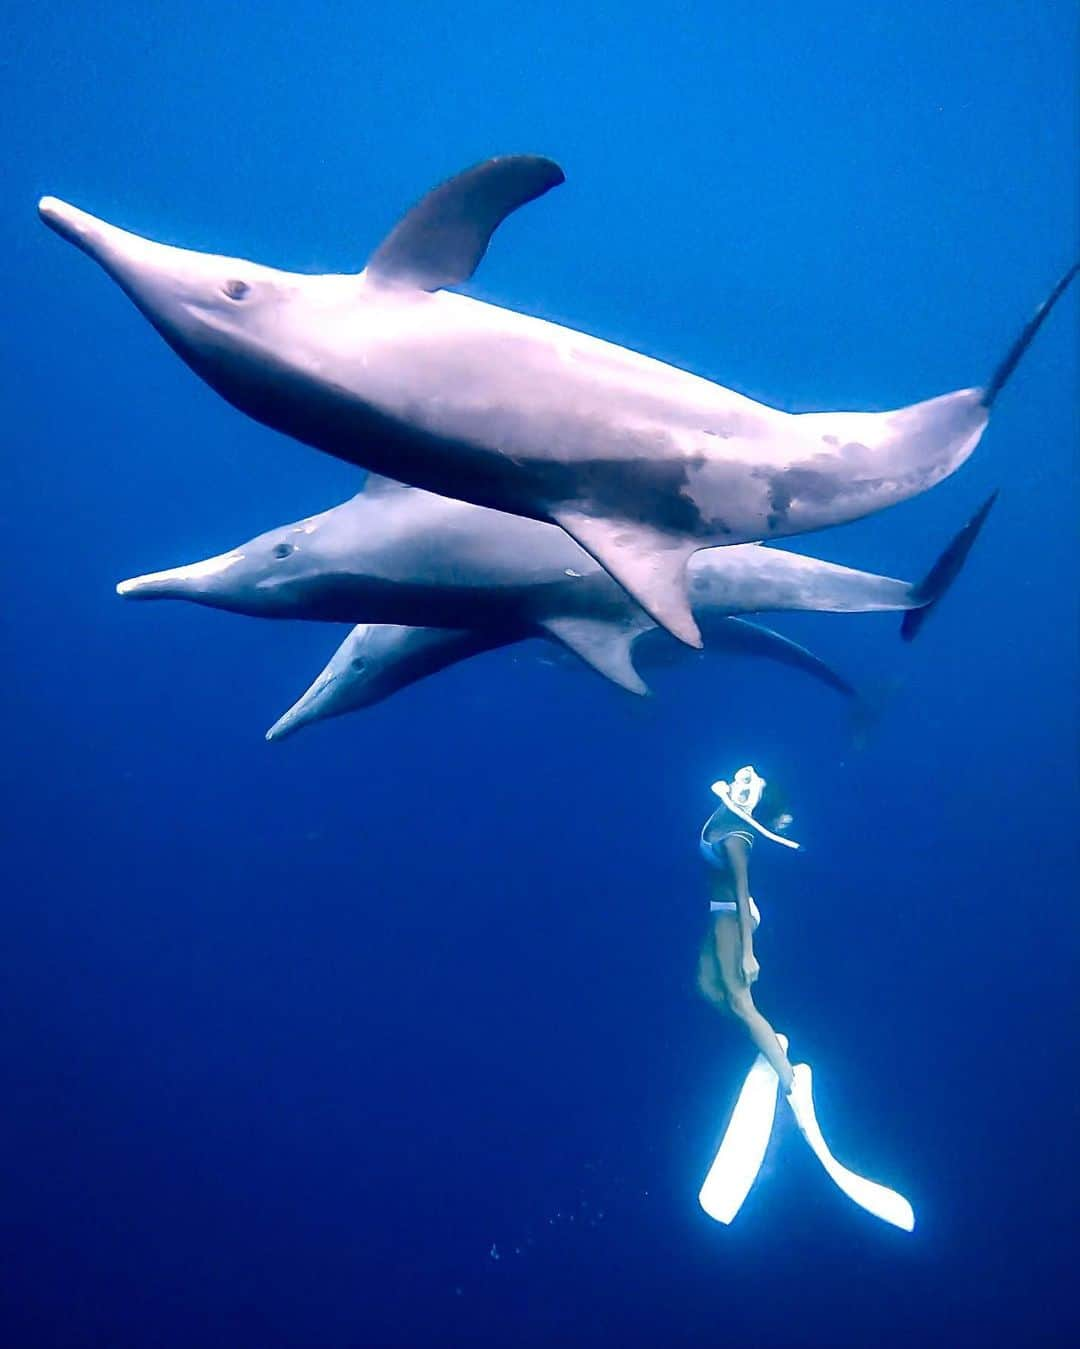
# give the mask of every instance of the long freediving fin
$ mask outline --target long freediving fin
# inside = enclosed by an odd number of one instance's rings
[[[762,1054],[758,1054],[745,1079],[720,1145],[699,1192],[699,1202],[703,1210],[716,1221],[729,1224],[738,1213],[760,1171],[774,1123],[779,1084],[776,1072]],[[777,1036],[786,1053],[788,1043],[785,1036]]]
[[[837,1162],[827,1147],[816,1118],[812,1094],[812,1073],[808,1064],[794,1064],[794,1083],[788,1098],[799,1129],[826,1172],[841,1191],[858,1205],[882,1220],[909,1232],[914,1229],[915,1219],[911,1204],[899,1193],[856,1174]]]
[[[695,649],[701,649],[703,642],[689,603],[686,567],[689,559],[700,547],[684,539],[657,531],[641,523],[590,515],[573,509],[560,507],[552,512],[552,518],[609,573],[656,622],[677,638]]]
[[[911,608],[904,614],[901,624],[901,638],[909,642],[918,634],[929,615],[946,593],[961,570],[998,495],[995,489],[972,518],[949,543],[922,581],[913,588],[913,599],[918,607]]]
[[[632,656],[632,642],[644,630],[652,627],[651,621],[641,614],[642,623],[635,628],[580,616],[556,616],[541,620],[539,625],[547,634],[567,648],[597,672],[627,691],[639,695],[647,695],[650,691],[634,666]]]
[[[408,211],[371,256],[365,271],[376,282],[431,291],[462,283],[472,275],[484,255],[495,229],[511,212],[565,181],[562,169],[550,159],[526,154],[492,158],[464,171],[430,191]]]
[[[777,1074],[760,1053],[746,1077],[719,1148],[701,1187],[698,1198],[701,1208],[716,1221],[729,1224],[738,1213],[761,1168],[773,1127],[779,1084]]]

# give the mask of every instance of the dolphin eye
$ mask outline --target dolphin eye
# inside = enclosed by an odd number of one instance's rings
[[[357,673],[362,673],[365,669],[368,661],[362,656],[356,656],[350,662],[350,666],[353,671]]]
[[[241,280],[235,279],[226,281],[223,287],[224,292],[230,299],[237,300],[243,299],[249,292],[250,288],[249,284]]]
[[[283,559],[289,556],[295,549],[295,545],[287,542],[281,542],[274,546],[272,550],[272,557],[279,559]]]

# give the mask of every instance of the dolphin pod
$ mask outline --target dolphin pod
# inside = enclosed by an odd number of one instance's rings
[[[353,628],[312,684],[266,733],[267,741],[278,741],[315,722],[370,707],[403,688],[462,661],[516,640],[502,637],[496,629],[457,630],[360,623]],[[819,586],[820,611],[845,612],[903,610],[902,636],[911,641],[958,574],[996,497],[995,492],[949,544],[923,581],[915,585],[804,558],[811,566],[799,573],[807,606],[811,608],[812,580]],[[858,691],[843,677],[807,649],[768,628],[730,615],[724,610],[697,607],[695,613],[701,625],[707,651],[767,659],[807,674],[858,705]],[[673,642],[661,628],[651,626],[631,639],[634,666],[658,663],[686,649]],[[841,608],[845,591],[848,607]],[[730,550],[712,550],[720,555]]]
[[[561,169],[547,158],[517,155],[488,160],[434,189],[406,214],[358,274],[312,276],[155,243],[50,197],[38,205],[43,221],[98,262],[194,371],[237,408],[270,427],[361,467],[450,497],[559,525],[618,582],[653,620],[690,645],[702,645],[687,580],[689,559],[700,548],[782,538],[854,520],[919,494],[957,470],[977,446],[998,393],[1078,268],[1065,274],[983,388],[967,388],[890,412],[785,413],[652,358],[551,323],[446,290],[470,278],[504,217],[564,181]]]
[[[476,651],[537,635],[560,643],[613,682],[637,694],[647,691],[631,657],[636,640],[656,625],[587,553],[558,528],[369,476],[363,492],[329,511],[265,533],[216,557],[120,582],[117,593],[131,599],[179,599],[250,615],[456,631],[467,655],[475,654],[462,632],[486,635]],[[844,567],[770,546],[747,544],[701,550],[690,562],[690,590],[696,618],[715,630],[714,619],[766,611],[866,612],[919,610],[932,604],[948,588],[967,555],[992,504],[992,497],[941,556],[926,582],[917,585]],[[439,667],[449,646],[416,636],[409,647],[410,656],[439,654]]]
[[[354,627],[307,690],[266,732],[267,741],[278,741],[311,724],[375,705],[398,691],[455,664],[519,639],[502,636],[497,628],[461,630],[363,623]],[[808,603],[811,597],[810,578],[821,584],[821,600],[832,582],[831,611],[857,612],[858,594],[862,592],[863,611],[898,609],[903,610],[902,636],[911,641],[958,574],[997,494],[989,498],[938,559],[924,581],[914,585],[823,563],[803,569],[800,576]],[[709,653],[741,654],[771,660],[806,674],[858,704],[858,690],[809,650],[768,628],[716,610],[695,609]],[[654,663],[686,649],[674,643],[660,628],[653,626],[631,638],[634,669],[643,662]],[[840,610],[842,586],[850,607]],[[720,555],[733,550],[712,550]]]
[[[407,686],[515,639],[500,637],[498,629],[457,630],[358,622],[311,684],[265,734],[268,741],[279,741],[311,724],[371,707]],[[790,574],[786,597],[777,581],[783,572],[773,573],[773,605],[801,594],[805,606],[836,612],[903,610],[902,636],[910,642],[957,577],[996,498],[996,491],[962,528],[920,583],[911,584],[802,557],[805,566]],[[858,690],[810,651],[767,627],[736,618],[721,606],[697,606],[695,613],[709,653],[742,654],[791,666],[858,704]],[[658,627],[652,626],[631,637],[633,664],[656,664],[683,650]],[[738,587],[731,576],[723,591],[729,603],[737,603]],[[754,584],[763,605],[771,602],[760,587],[763,578],[742,577]],[[741,549],[713,549],[718,561]],[[748,590],[742,590],[743,603],[752,603]],[[704,561],[710,554],[701,552],[692,562]],[[797,556],[766,548],[786,559]]]

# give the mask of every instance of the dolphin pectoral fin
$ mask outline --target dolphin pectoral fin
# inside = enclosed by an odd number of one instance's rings
[[[917,635],[930,613],[949,589],[961,570],[998,495],[996,489],[971,519],[950,542],[922,581],[913,588],[913,607],[905,613],[901,623],[902,640],[911,641]]]
[[[496,228],[510,213],[562,183],[565,176],[559,166],[545,157],[523,155],[494,157],[459,174],[433,189],[408,211],[372,255],[365,270],[368,276],[381,283],[432,291],[464,282],[474,273]]]
[[[852,684],[825,662],[806,648],[766,626],[728,615],[705,628],[709,649],[719,649],[770,659],[807,673],[849,699],[859,699],[858,691]]]
[[[643,624],[633,627],[602,620],[576,616],[559,616],[541,620],[539,625],[547,635],[564,646],[601,675],[629,692],[644,696],[650,691],[635,669],[632,658],[632,645],[635,638],[652,624],[642,614]]]
[[[699,546],[640,523],[588,515],[578,511],[561,508],[552,512],[552,518],[621,585],[654,621],[687,645],[700,650],[703,643],[689,603],[686,570],[688,560]]]

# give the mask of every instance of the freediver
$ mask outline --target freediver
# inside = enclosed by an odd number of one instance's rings
[[[790,1093],[794,1080],[793,1068],[773,1028],[756,1007],[750,990],[760,971],[753,949],[753,934],[760,922],[760,913],[749,891],[749,860],[756,836],[795,850],[800,846],[784,836],[794,817],[787,811],[779,788],[761,778],[749,764],[736,771],[730,784],[720,781],[712,789],[722,800],[700,831],[700,850],[710,869],[710,926],[701,950],[698,969],[698,987],[706,999],[741,1022],[756,1047],[772,1067],[785,1094]]]
[[[856,1204],[890,1224],[910,1232],[916,1223],[911,1205],[902,1195],[841,1165],[828,1148],[817,1121],[812,1092],[812,1071],[807,1063],[790,1064],[786,1038],[777,1034],[757,1009],[750,991],[760,972],[753,948],[753,934],[761,919],[749,887],[749,858],[757,838],[796,851],[801,846],[786,835],[793,821],[779,789],[746,764],[733,775],[731,782],[717,781],[711,789],[721,802],[700,831],[700,850],[710,869],[712,921],[699,958],[698,987],[710,1002],[733,1014],[744,1026],[759,1054],[746,1078],[715,1157],[698,1195],[702,1208],[720,1223],[732,1222],[761,1168],[773,1126],[778,1093],[783,1093],[803,1137],[835,1185]]]

